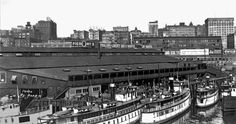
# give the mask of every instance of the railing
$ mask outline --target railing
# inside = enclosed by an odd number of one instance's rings
[[[43,107],[38,107],[27,109],[26,111],[22,112],[21,111],[21,115],[31,114],[36,113],[42,112],[48,110],[50,110],[50,106],[45,106]]]

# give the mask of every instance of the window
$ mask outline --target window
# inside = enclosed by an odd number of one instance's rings
[[[71,117],[71,122],[75,121],[74,120],[74,117]]]
[[[77,89],[76,92],[76,94],[81,93],[82,93],[82,90],[81,89]]]
[[[88,90],[87,88],[85,89],[83,89],[83,91],[84,93],[89,91]]]
[[[102,74],[102,78],[109,78],[109,74],[107,72],[106,74]]]
[[[37,77],[36,76],[32,76],[32,84],[37,84]]]
[[[25,116],[23,117],[19,117],[19,123],[28,122],[30,121],[30,117],[29,116]]]
[[[99,91],[100,89],[100,87],[95,87],[94,86],[93,91]]]
[[[0,83],[5,83],[6,81],[6,73],[4,72],[0,72]]]
[[[83,75],[76,75],[75,77],[75,81],[82,80],[83,80]]]
[[[27,84],[28,83],[28,79],[27,75],[23,75],[22,78],[22,82],[23,84]]]
[[[12,75],[11,80],[12,84],[17,84],[17,76],[16,75]]]

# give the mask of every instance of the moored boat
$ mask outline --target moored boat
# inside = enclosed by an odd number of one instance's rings
[[[101,99],[101,102],[95,102],[99,100],[95,100],[92,102],[87,102],[88,104],[81,106],[67,106],[62,108],[62,111],[57,112],[53,114],[47,116],[43,116],[39,118],[38,119],[38,123],[44,124],[42,123],[65,124],[80,124],[85,123],[108,124],[115,123],[124,124],[128,124],[137,122],[140,119],[141,115],[141,111],[143,106],[141,103],[141,98],[137,94],[138,87],[134,86],[125,86],[127,87],[118,88],[117,91],[111,91],[111,98],[110,100],[106,99]],[[115,85],[111,85],[109,86],[113,86]]]
[[[209,86],[203,87],[199,87],[197,90],[197,96],[196,105],[199,107],[208,107],[216,103],[217,103],[217,102],[219,99],[219,90],[214,87],[211,85]]]
[[[173,85],[170,85],[171,89],[169,92],[162,92],[160,96],[158,97],[149,98],[151,99],[146,103],[142,113],[141,122],[142,123],[146,124],[149,123],[163,123],[168,121],[179,115],[189,108],[191,104],[191,101],[190,92],[189,88],[183,88],[185,89],[177,88],[173,88]],[[180,89],[177,91],[173,90],[175,89]]]
[[[201,108],[206,107],[208,107],[217,103],[219,99],[219,90],[216,85],[214,81],[212,82],[210,82],[210,77],[208,74],[206,77],[205,83],[204,81],[201,85],[198,86],[196,91],[197,95],[196,100],[196,106]]]

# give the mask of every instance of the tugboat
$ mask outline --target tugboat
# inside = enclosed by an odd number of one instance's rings
[[[137,122],[140,119],[141,115],[141,111],[143,107],[141,103],[141,96],[138,96],[137,93],[138,87],[129,85],[116,88],[116,87],[115,83],[111,83],[110,86],[110,95],[109,99],[103,98],[104,94],[101,94],[102,98],[101,99],[93,100],[92,101],[88,100],[85,105],[80,105],[66,106],[62,108],[62,111],[56,112],[56,113],[38,118],[38,123],[43,124],[82,124],[86,123],[93,124],[112,124],[110,123],[117,124],[128,124]]]
[[[206,76],[206,86],[205,84],[201,85],[197,88],[197,93],[196,106],[201,108],[206,107],[208,107],[215,104],[219,99],[219,91],[216,86],[215,84],[210,84],[209,82],[210,76]]]
[[[234,81],[232,81],[232,75],[231,73],[230,80],[230,84],[229,82],[230,86],[230,91],[229,95],[223,97],[222,108],[222,110],[226,112],[227,111],[236,111],[236,85]]]
[[[176,85],[174,85],[174,78],[170,76],[169,81],[170,83],[169,88],[167,91],[163,91],[159,92],[159,95],[155,95],[152,97],[148,99],[147,103],[146,103],[142,113],[141,122],[143,124],[160,123],[164,123],[170,120],[179,115],[189,108],[191,104],[190,89],[188,88],[184,88],[180,85],[182,84]]]

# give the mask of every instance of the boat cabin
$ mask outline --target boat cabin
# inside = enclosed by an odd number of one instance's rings
[[[3,117],[15,115],[19,115],[20,113],[20,108],[19,104],[13,103],[10,103],[0,106],[0,114],[1,112],[0,117]]]

